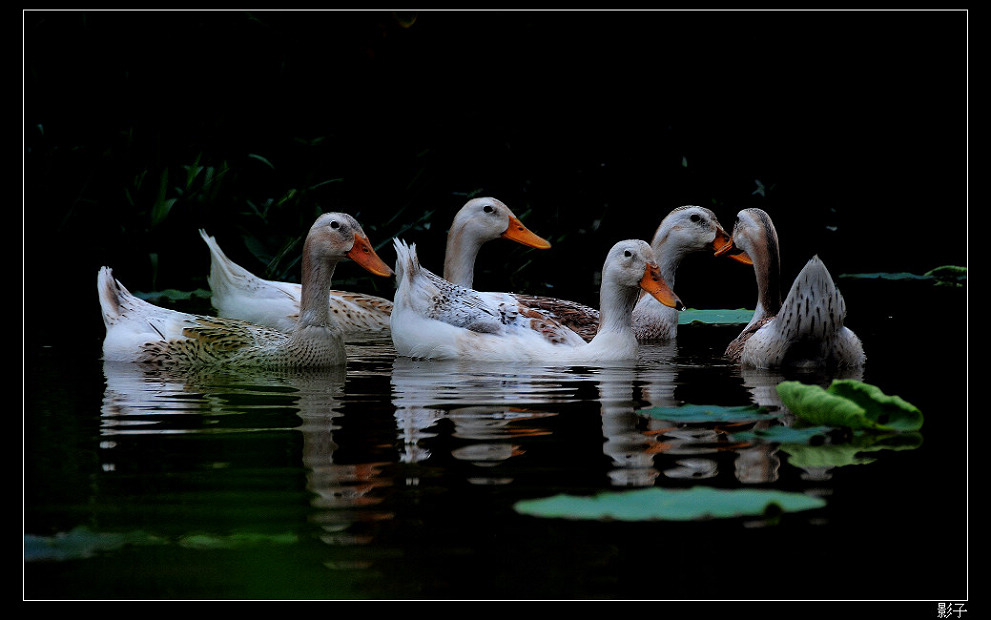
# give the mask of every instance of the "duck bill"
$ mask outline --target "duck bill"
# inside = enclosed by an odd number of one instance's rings
[[[375,275],[388,277],[394,274],[392,268],[388,265],[376,254],[367,237],[360,235],[355,235],[354,245],[347,255],[353,260],[365,269]]]
[[[753,265],[752,259],[744,252],[734,245],[731,238],[720,239],[719,234],[713,242],[714,256],[726,256],[741,263],[748,265]]]
[[[720,228],[717,228],[714,239],[710,245],[710,249],[714,251],[716,256],[718,256],[729,249],[727,246],[732,246],[732,243],[730,235]]]
[[[645,291],[650,294],[664,305],[680,310],[684,310],[684,305],[678,297],[670,288],[662,278],[657,264],[649,263],[646,268],[643,277],[640,282],[640,287]]]
[[[529,247],[540,249],[546,249],[551,247],[551,244],[546,240],[535,234],[525,227],[519,219],[514,216],[510,215],[508,229],[500,236]]]

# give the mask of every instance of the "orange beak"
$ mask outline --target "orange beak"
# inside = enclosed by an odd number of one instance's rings
[[[375,275],[382,276],[389,276],[393,275],[393,270],[376,254],[367,237],[360,235],[355,235],[354,245],[347,255],[357,263],[370,272]]]
[[[753,265],[752,259],[743,251],[734,247],[731,238],[720,240],[719,234],[713,243],[715,251],[714,256],[726,255],[732,259],[747,265]]]
[[[718,256],[722,252],[724,247],[732,244],[730,235],[720,228],[717,228],[715,237],[711,245],[712,249],[715,251],[715,255]]]
[[[670,288],[663,279],[660,273],[659,266],[655,263],[648,263],[645,270],[644,275],[640,282],[640,287],[663,304],[678,310],[683,310],[685,306],[674,292]]]
[[[546,249],[551,247],[550,243],[541,237],[535,234],[525,227],[519,219],[510,214],[508,228],[501,236],[505,238],[533,248],[542,249]]]

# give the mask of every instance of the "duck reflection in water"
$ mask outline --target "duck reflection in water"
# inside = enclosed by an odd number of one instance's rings
[[[341,427],[346,372],[344,367],[318,371],[243,370],[238,372],[178,373],[160,369],[148,369],[132,363],[104,362],[106,384],[102,409],[104,471],[114,471],[115,452],[125,450],[131,452],[139,448],[125,446],[130,441],[137,443],[151,435],[161,435],[164,442],[180,441],[182,436],[200,435],[199,442],[227,442],[245,433],[299,432],[301,439],[301,464],[314,511],[307,520],[321,528],[320,538],[329,544],[348,544],[356,536],[346,532],[355,523],[392,518],[391,514],[376,508],[382,500],[376,491],[393,483],[381,473],[385,461],[339,463],[334,460],[338,446],[334,437]],[[225,485],[224,473],[237,466],[217,461],[210,469],[218,472],[218,484]],[[228,453],[217,446],[217,456]],[[228,508],[218,507],[214,511],[221,513]],[[165,470],[167,475],[177,475],[174,471]]]
[[[524,438],[549,434],[549,430],[539,425],[540,419],[556,415],[555,411],[530,406],[548,394],[548,385],[554,402],[557,398],[552,379],[540,372],[517,373],[506,365],[460,361],[417,360],[397,356],[394,361],[391,376],[396,425],[402,447],[401,462],[422,464],[434,457],[430,444],[447,445],[447,439],[435,441],[443,433],[442,424],[450,423],[450,438],[463,444],[448,451],[453,458],[474,465],[467,479],[474,484],[505,484],[513,480],[490,469],[524,453],[519,441]]]

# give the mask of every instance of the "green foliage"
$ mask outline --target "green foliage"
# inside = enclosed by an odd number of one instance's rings
[[[923,419],[922,414],[916,407],[896,396],[888,396],[875,386],[853,380],[834,380],[826,390],[820,386],[803,384],[797,381],[786,381],[778,384],[777,391],[785,406],[807,424],[845,427],[855,429],[867,429],[902,432],[920,430]]]
[[[652,487],[633,491],[605,492],[592,496],[576,496],[563,494],[545,498],[520,501],[513,506],[517,512],[537,517],[585,520],[652,521],[656,520],[683,521],[763,515],[816,509],[825,506],[824,500],[806,495],[772,490],[750,489],[729,490],[700,487],[688,489],[668,489]]]

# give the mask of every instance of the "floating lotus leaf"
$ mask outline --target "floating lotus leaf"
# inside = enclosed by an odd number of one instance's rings
[[[843,274],[839,277],[847,279],[876,279],[897,281],[900,280],[927,280],[932,279],[928,276],[904,272],[877,272],[875,273],[861,273]]]
[[[756,429],[733,433],[734,439],[744,441],[756,441],[769,443],[796,444],[823,443],[830,434],[836,430],[832,427],[826,426],[811,426],[795,427],[778,425],[762,429]]]
[[[178,302],[202,299],[210,299],[212,295],[211,291],[203,289],[196,289],[189,291],[183,291],[175,289],[164,289],[164,290],[148,293],[137,291],[133,294],[140,298],[150,302]]]
[[[62,532],[50,537],[37,536],[28,534],[24,536],[24,561],[45,560],[68,560],[92,557],[102,552],[115,550],[128,545],[163,544],[164,540],[143,532],[94,532],[85,527],[81,526],[67,532]]]
[[[767,410],[753,405],[726,407],[727,406],[686,404],[679,407],[656,407],[641,409],[636,412],[640,414],[668,421],[682,423],[708,423],[745,422],[768,418]]]
[[[726,325],[747,324],[753,316],[754,309],[687,309],[678,313],[678,321],[679,325],[693,324]]]
[[[656,520],[685,521],[757,516],[779,512],[794,512],[825,507],[823,499],[802,494],[760,489],[746,489],[732,490],[697,487],[686,489],[667,489],[652,487],[630,491],[606,492],[591,496],[558,495],[546,498],[520,501],[514,506],[517,512],[537,517],[582,520],[652,521]]]
[[[938,286],[963,286],[967,277],[967,268],[963,266],[947,265],[934,268],[922,275],[904,272],[888,272],[841,274],[840,278],[853,279],[876,279],[896,281],[911,280],[933,281]]]
[[[896,396],[888,396],[875,386],[853,380],[834,380],[827,390],[817,385],[809,385],[794,381],[786,381],[778,384],[777,391],[786,407],[807,424],[846,427],[854,429],[870,429],[902,432],[920,430],[922,423],[922,414],[917,408]]]
[[[167,545],[174,541],[140,531],[128,532],[95,532],[81,525],[67,532],[62,532],[50,537],[24,535],[24,557],[26,561],[51,560],[68,560],[92,557],[102,552],[111,551],[127,546]],[[177,542],[181,547],[203,549],[228,549],[259,545],[281,545],[298,543],[298,537],[294,534],[275,534],[235,533],[226,535],[193,534],[180,537]]]

